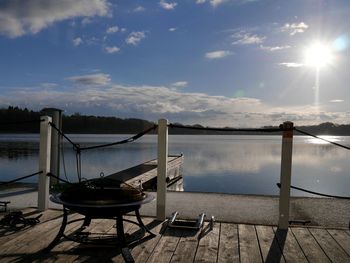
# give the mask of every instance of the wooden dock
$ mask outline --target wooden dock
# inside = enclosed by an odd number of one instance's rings
[[[147,238],[147,236],[131,246],[131,252],[136,262],[350,262],[350,231],[345,229],[333,229],[306,227],[291,227],[288,231],[282,232],[271,226],[236,224],[216,222],[212,230],[205,224],[203,231],[181,230],[168,228],[165,223],[157,221],[153,218],[143,218],[144,221],[153,232],[157,234],[155,238]],[[70,241],[61,241],[49,254],[44,254],[39,251],[46,247],[57,233],[62,221],[62,210],[46,210],[40,219],[40,223],[34,226],[15,231],[0,225],[0,262],[124,262],[120,250],[116,247],[85,245]],[[95,219],[87,230],[92,233],[107,234],[115,233],[114,220]],[[129,223],[125,223],[125,230],[132,237],[138,234],[138,227]],[[34,209],[28,208],[23,211],[27,217],[35,217],[40,213]],[[72,231],[73,227],[78,227],[81,222],[71,224],[67,231]],[[82,216],[78,214],[72,214],[69,218],[74,219]],[[131,215],[129,219],[134,219]]]
[[[138,188],[141,180],[143,189],[150,190],[156,190],[157,172],[157,159],[154,159],[141,164],[107,176],[105,177],[113,179],[120,180],[134,187]],[[181,153],[181,155],[172,155],[168,156],[168,169],[166,181],[168,186],[169,187],[175,183],[178,180],[182,178],[182,166],[184,157]],[[173,190],[179,190],[178,188]]]

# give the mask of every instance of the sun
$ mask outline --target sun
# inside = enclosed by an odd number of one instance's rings
[[[333,64],[332,63],[334,59],[334,55],[331,47],[319,42],[315,42],[305,49],[304,54],[304,64],[308,66],[318,68],[322,68],[331,64]]]

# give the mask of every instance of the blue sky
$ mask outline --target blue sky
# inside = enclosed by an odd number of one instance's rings
[[[46,107],[57,107],[63,109],[66,114],[79,113],[127,118],[134,117],[152,120],[166,117],[169,121],[190,124],[198,123],[213,126],[258,127],[264,125],[277,125],[287,120],[294,121],[296,125],[313,124],[329,121],[337,123],[350,123],[349,85],[350,81],[350,1],[343,0],[187,0],[135,1],[79,0],[2,0],[0,5],[0,107],[15,105],[36,110]],[[316,54],[317,63],[312,65],[306,59],[315,49],[315,43],[324,48]]]

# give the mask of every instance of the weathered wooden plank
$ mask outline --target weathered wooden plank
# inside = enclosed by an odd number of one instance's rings
[[[135,242],[129,246],[131,254],[135,262],[141,263],[146,262],[154,250],[156,245],[161,237],[160,231],[162,227],[161,222],[154,219],[148,218],[143,218],[144,224],[149,226],[149,227],[156,236],[154,237],[150,236],[149,233],[145,233],[145,235],[139,240]],[[141,230],[138,225],[133,225],[128,231],[132,238],[138,238]],[[121,255],[119,255],[111,259],[114,263],[124,263],[124,259]]]
[[[342,230],[330,229],[327,230],[337,242],[343,249],[347,254],[349,257],[350,255],[350,235],[347,234],[346,231]]]
[[[275,227],[273,229],[275,233],[275,236],[279,244],[279,246],[282,252],[284,257],[287,262],[307,262],[307,260],[304,254],[290,229],[287,230],[289,231],[281,230],[280,230]]]
[[[66,262],[88,262],[92,258],[94,259],[100,255],[102,247],[99,245],[89,245],[83,244],[76,242],[66,240],[58,244],[52,251],[49,255],[48,259],[45,260],[45,262],[65,263]],[[98,219],[93,219],[89,227],[88,226],[83,232],[97,233],[106,233],[112,229],[116,221],[112,220]],[[78,222],[80,223],[73,225],[75,226],[68,231],[67,230],[67,234],[71,233],[73,229],[74,230],[78,229],[82,222]],[[50,255],[53,254],[53,256]]]
[[[55,218],[62,216],[62,211],[56,210],[49,210],[45,211],[45,213],[40,212],[35,208],[31,208],[27,209],[21,210],[23,212],[23,216],[26,218],[34,218],[40,215],[40,214],[43,215],[39,218],[39,222],[37,225],[41,224],[48,221],[52,220]],[[2,226],[1,225],[0,232],[0,244],[2,243],[6,243],[10,240],[12,240],[24,234],[29,230],[33,228],[34,227],[30,226],[20,229],[13,229],[8,227]]]
[[[350,262],[350,256],[348,256],[345,252],[326,230],[327,229],[322,229],[310,228],[309,230],[323,250],[333,263],[334,262]]]
[[[38,258],[42,256],[41,250],[47,247],[57,234],[59,226],[60,226],[62,221],[60,217],[57,219],[51,220],[39,225],[35,226],[34,228],[22,235],[20,239],[16,239],[13,244],[13,240],[7,242],[6,247],[2,246],[1,248],[2,252],[1,256],[8,256],[5,258],[0,260],[2,262],[8,262],[9,256],[16,256],[20,258],[26,262],[31,262]],[[74,214],[73,213],[72,217],[77,219],[78,215]],[[67,225],[67,229],[74,226],[70,225]]]
[[[74,259],[74,262],[124,262],[121,252],[121,246],[117,243],[110,245],[80,245],[75,248],[75,254],[79,256]],[[116,235],[116,228],[112,226],[115,224],[115,220],[109,220],[109,224],[111,224],[109,230],[106,230],[106,234],[111,235]],[[125,233],[130,233],[130,229],[134,225],[128,222],[123,222],[124,228]],[[130,219],[129,215],[124,218]],[[73,260],[69,261],[72,262]]]
[[[245,225],[239,224],[238,226],[240,249],[241,262],[247,262],[251,263],[256,262],[262,262],[262,258],[256,233],[255,228],[253,225]]]
[[[29,262],[43,262],[47,263],[52,262],[58,263],[63,262],[72,262],[76,258],[77,258],[79,254],[75,253],[73,249],[77,247],[79,243],[71,241],[63,237],[62,237],[59,243],[48,253],[41,253],[36,256],[32,256],[25,259]],[[68,224],[65,230],[65,234],[69,236],[71,234],[75,231],[80,228],[83,222],[84,221],[80,220],[79,221]],[[54,235],[54,236],[50,237],[50,241],[48,243],[55,237],[58,231],[58,227]],[[82,218],[82,216],[78,214],[77,218]],[[76,218],[68,218],[73,220]],[[92,229],[92,227],[90,226],[88,228]],[[96,224],[91,224],[92,226]]]
[[[210,230],[209,223],[206,223],[204,227],[202,232],[200,234],[200,238],[197,251],[194,262],[217,262],[219,243],[220,225],[219,223],[215,223],[212,230],[211,228]]]
[[[256,230],[260,246],[261,252],[263,259],[264,262],[285,262],[285,260],[282,253],[276,237],[272,227],[268,226],[256,226]]]
[[[162,262],[170,262],[171,259],[175,251],[181,236],[181,231],[167,227],[163,235],[161,237],[154,250],[149,258],[147,262],[155,263]]]
[[[318,244],[307,228],[299,228],[301,227],[295,228],[291,228],[291,229],[293,233],[301,247],[309,262],[330,262],[329,258],[328,258],[324,252]]]
[[[50,231],[55,231],[56,228],[58,232],[58,226],[60,226],[62,221],[62,217],[59,217],[36,225],[31,228],[21,235],[15,237],[7,241],[6,244],[2,245],[2,252],[9,251],[7,250],[21,249],[23,248],[33,241],[40,240],[42,240],[43,235]]]
[[[234,224],[221,223],[220,230],[220,238],[218,256],[218,262],[240,262],[239,251],[238,230],[238,225]]]
[[[173,256],[171,260],[171,262],[193,262],[196,252],[197,249],[199,236],[201,231],[199,230],[194,230],[188,229],[182,231],[182,235],[180,239],[179,243]]]

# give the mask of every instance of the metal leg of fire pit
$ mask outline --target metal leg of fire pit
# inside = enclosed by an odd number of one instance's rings
[[[62,224],[60,228],[58,233],[54,239],[47,247],[43,249],[43,252],[46,253],[50,252],[59,242],[61,238],[62,237],[64,236],[64,232],[67,224],[68,218],[68,212],[66,208],[64,207],[63,206],[63,211],[64,211]]]
[[[136,209],[135,212],[136,217],[139,224],[142,229],[143,229],[152,236],[153,236],[153,237],[157,235],[153,233],[147,228],[149,227],[145,226],[140,216],[139,209]]]
[[[125,262],[130,263],[135,262],[131,254],[127,244],[125,235],[124,231],[123,220],[123,215],[118,215],[116,220],[117,232],[117,236],[121,246],[121,250],[123,258],[124,258]]]

